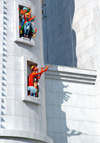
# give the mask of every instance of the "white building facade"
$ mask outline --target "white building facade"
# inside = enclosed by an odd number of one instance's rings
[[[100,23],[99,18],[99,0],[74,0],[54,0],[44,1],[43,8],[43,14],[42,16],[41,1],[39,0],[0,0],[0,20],[1,18],[0,27],[0,142],[3,143],[70,143],[100,143],[100,106],[99,102],[100,98],[100,90],[99,85],[100,81],[99,72],[99,26]],[[32,27],[37,28],[36,37],[30,40],[19,36],[19,14],[18,7],[30,7],[32,11],[32,16],[36,16],[35,24],[34,22]],[[27,79],[31,71],[30,72],[31,65],[35,64],[39,67],[44,67],[44,59],[46,64],[54,64],[55,66],[49,68],[49,70],[43,75],[39,81],[39,98],[28,96],[27,89],[28,84]],[[43,53],[43,48],[42,17],[43,19],[44,43],[44,56]]]

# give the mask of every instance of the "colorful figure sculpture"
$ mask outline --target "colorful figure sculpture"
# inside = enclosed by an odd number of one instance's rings
[[[27,37],[28,39],[28,35],[30,31],[31,23],[30,21],[27,21],[24,27],[24,37]]]
[[[33,66],[32,65],[31,69],[33,72],[29,75],[28,84],[28,91],[30,91],[30,95],[33,96],[31,95],[38,97],[37,93],[38,95],[38,81],[40,78],[42,74],[43,73],[47,71],[49,67],[50,66],[46,66],[45,70],[43,66],[43,69],[42,67],[39,73],[38,71],[39,69],[35,66],[37,65]]]
[[[30,7],[26,8],[28,7],[23,7],[23,8],[21,11],[19,8],[19,11],[21,15],[22,22],[20,26],[19,25],[20,33],[20,37],[24,37],[23,36],[27,38],[35,37],[36,35],[36,33],[37,29],[33,29],[32,26],[32,21],[36,20],[35,19],[35,16],[31,17],[31,11]]]

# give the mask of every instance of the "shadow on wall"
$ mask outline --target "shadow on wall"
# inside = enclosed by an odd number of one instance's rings
[[[76,34],[72,27],[73,20],[75,8],[75,4],[74,0],[58,0],[52,1],[54,0],[48,1],[45,0],[43,6],[43,33],[44,51],[44,58],[45,64],[63,65],[72,67],[76,67],[77,66],[76,49]]]
[[[49,97],[49,101],[50,104],[47,103],[47,118],[48,132],[48,136],[49,136],[53,139],[54,143],[69,143],[73,138],[73,140],[76,139],[71,137],[76,136],[78,136],[82,134],[83,133],[78,131],[74,129],[73,128],[77,125],[74,125],[73,122],[72,120],[68,120],[67,118],[67,114],[70,114],[67,108],[69,106],[64,105],[64,102],[66,105],[69,100],[70,100],[71,96],[74,96],[69,92],[64,92],[60,91],[62,92],[57,93],[59,92],[50,92],[51,94],[51,97]],[[62,84],[60,85],[64,90],[64,87],[67,91],[68,85],[66,86],[62,86]],[[73,126],[74,127],[70,129],[68,126],[70,124],[73,124],[73,125],[70,126],[72,127]],[[50,102],[52,99],[52,105]],[[50,94],[48,95],[49,96],[50,96]]]
[[[62,118],[60,123],[61,123],[59,127],[60,129],[61,127],[61,139],[63,140],[60,140],[64,143],[66,143],[70,142],[70,138],[73,136],[78,136],[82,134],[82,132],[77,131],[74,129],[73,128],[75,127],[75,122],[73,123],[72,120],[69,119],[68,121],[67,116],[69,114],[74,114],[69,110],[67,109],[69,109],[67,105],[66,107],[68,101],[69,103],[71,99],[69,98],[73,98],[74,94],[73,96],[69,91],[68,93],[69,89],[68,90],[69,86],[69,85],[62,84],[61,81],[59,86],[61,87],[62,91],[61,93],[59,93],[60,107],[61,105],[60,109],[61,108],[59,111],[61,115],[61,119]],[[69,125],[74,127],[72,128],[70,129],[68,126]],[[74,105],[70,105],[69,107],[73,106]],[[62,92],[64,91],[65,89],[65,92]],[[69,124],[73,124],[71,125]]]
[[[5,98],[7,95],[6,96],[7,86],[7,81],[6,77],[7,77],[6,69],[7,59],[7,54],[8,52],[6,48],[7,37],[6,39],[7,35],[6,33],[7,31],[6,27],[7,25],[6,21],[8,20],[6,16],[7,14],[6,1],[4,1],[3,4],[3,38],[2,49],[3,47],[2,54],[2,86],[1,91],[2,89],[1,96],[1,121],[0,128],[6,129],[4,128],[6,128],[5,124],[6,120],[5,116],[6,104]]]
[[[76,109],[74,106],[76,106],[77,102],[77,100],[76,96],[71,93],[71,89],[72,90],[70,86],[71,86],[70,83],[66,82],[67,81],[53,79],[53,76],[51,79],[47,78],[46,79],[46,94],[47,118],[47,126],[48,136],[52,138],[54,142],[55,143],[66,143],[75,142],[71,140],[77,140],[77,136],[79,136],[83,133],[77,130],[75,130],[79,128],[79,122],[75,120],[77,115],[76,116],[73,109],[75,108]],[[73,137],[74,135],[74,139]]]

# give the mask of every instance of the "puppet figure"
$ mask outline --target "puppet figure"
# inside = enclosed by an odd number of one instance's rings
[[[27,38],[29,38],[33,37],[33,39],[36,35],[36,33],[37,29],[33,29],[32,27],[32,23],[35,19],[35,16],[31,17],[31,11],[30,7],[26,8],[28,7],[23,7],[23,8],[21,11],[19,8],[19,11],[21,15],[22,22],[20,26],[19,25],[20,32],[20,36],[23,37],[23,36]]]
[[[37,65],[35,65],[31,67],[31,69],[33,72],[29,75],[28,84],[28,91],[29,91],[31,96],[34,95],[32,96],[38,97],[38,81],[40,78],[42,74],[43,73],[47,71],[49,67],[50,66],[46,66],[46,68],[42,67],[44,68],[41,68],[40,72],[38,72],[39,69],[35,66]]]

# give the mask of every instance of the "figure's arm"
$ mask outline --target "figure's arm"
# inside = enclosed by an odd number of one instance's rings
[[[24,18],[24,16],[22,16],[22,20],[21,27],[22,27],[25,21]]]
[[[40,79],[40,78],[42,74],[42,73],[36,78],[39,79]],[[43,70],[43,68],[41,68],[41,73]]]
[[[47,71],[49,67],[50,66],[45,66],[47,67],[43,70],[42,68],[41,71],[37,73],[32,73],[35,75],[37,75],[42,74],[42,73]]]
[[[43,70],[42,68],[40,72],[42,72],[42,73],[47,71],[49,67],[50,66],[45,66],[47,67]]]
[[[40,79],[40,78],[42,74],[41,74],[37,77],[35,78],[39,79]]]

